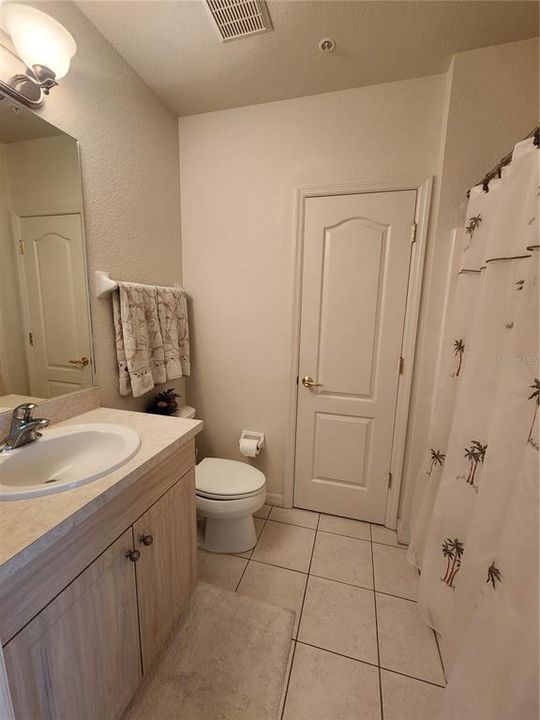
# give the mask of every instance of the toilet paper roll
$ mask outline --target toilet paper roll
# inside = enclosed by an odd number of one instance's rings
[[[240,440],[240,450],[241,454],[247,457],[256,457],[260,451],[258,446],[258,442],[256,439],[242,438]]]

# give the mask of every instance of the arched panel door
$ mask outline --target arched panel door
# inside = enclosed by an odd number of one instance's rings
[[[27,339],[27,352],[31,394],[42,397],[52,397],[93,385],[93,374],[91,358],[90,322],[88,305],[81,217],[77,214],[26,217],[20,219],[20,230],[24,251],[22,258],[23,275],[22,290],[26,307]]]
[[[380,523],[384,522],[399,377],[399,371],[411,252],[410,229],[415,217],[416,190],[307,198],[305,208],[303,275],[294,505],[318,511]]]

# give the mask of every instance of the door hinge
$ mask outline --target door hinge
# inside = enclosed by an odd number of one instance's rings
[[[401,376],[404,372],[404,359],[401,355],[400,357],[399,366],[399,373]]]
[[[19,253],[22,255],[26,254],[25,253],[25,244],[23,240],[21,239],[18,240]]]
[[[388,478],[388,489],[390,489],[392,485],[393,477],[392,473],[390,472],[389,471]]]
[[[413,243],[416,241],[417,226],[416,222],[411,225],[410,230],[410,242]]]

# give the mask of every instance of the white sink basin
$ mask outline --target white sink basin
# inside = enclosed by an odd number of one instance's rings
[[[138,434],[130,428],[115,424],[101,423],[93,423],[61,427],[44,430],[41,438],[34,442],[0,455],[0,500],[18,500],[58,492],[91,482],[113,471],[127,462],[138,451],[141,442]]]

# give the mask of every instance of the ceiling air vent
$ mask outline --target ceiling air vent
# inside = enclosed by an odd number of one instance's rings
[[[265,0],[206,0],[206,1],[223,42],[273,30]]]

